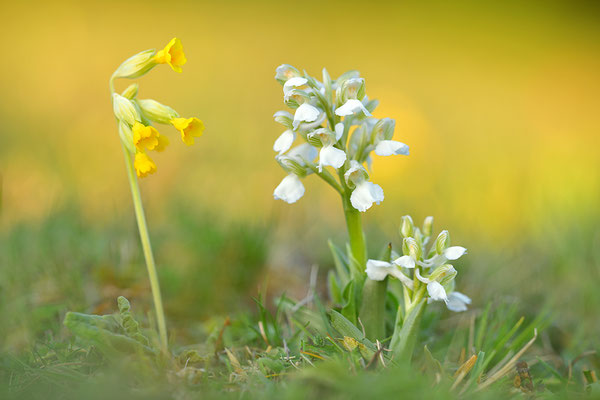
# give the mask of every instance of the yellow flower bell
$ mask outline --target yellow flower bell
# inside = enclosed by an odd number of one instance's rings
[[[160,136],[158,132],[154,127],[150,126],[146,126],[136,121],[132,128],[133,136],[133,140],[134,144],[139,151],[143,151],[145,149],[150,150],[154,150],[159,144],[159,138]]]
[[[154,61],[159,64],[168,64],[174,71],[179,72],[183,72],[181,67],[185,64],[187,60],[183,51],[181,41],[177,38],[173,38],[162,50],[158,51],[154,57]]]
[[[138,177],[142,178],[148,176],[146,175],[152,174],[156,172],[156,166],[152,159],[144,152],[137,152],[135,156],[134,165],[136,172]]]
[[[188,146],[194,144],[194,137],[199,137],[203,134],[204,128],[204,123],[198,118],[193,117],[191,118],[175,118],[171,120],[172,125],[181,132],[182,141]]]
[[[169,143],[169,139],[165,136],[163,135],[159,135],[157,139],[158,139],[158,143],[154,150],[158,152],[162,152],[167,147]]]

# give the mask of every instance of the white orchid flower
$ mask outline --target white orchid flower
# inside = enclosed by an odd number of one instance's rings
[[[367,262],[365,271],[369,279],[377,281],[381,281],[385,279],[388,275],[395,277],[401,281],[407,287],[412,290],[413,288],[413,281],[399,270],[396,265],[391,263],[379,260],[369,259]]]
[[[459,292],[451,292],[448,296],[448,300],[446,304],[448,309],[455,312],[462,312],[467,310],[467,305],[471,303],[471,299],[467,296]]]
[[[420,273],[418,267],[415,271],[415,275],[419,281],[424,282],[427,286],[427,290],[430,298],[435,301],[444,301],[446,304],[448,301],[448,297],[444,288],[439,282],[422,277]]]
[[[463,255],[467,253],[467,249],[463,247],[459,246],[451,246],[444,250],[443,255],[447,260],[456,260],[463,256]]]
[[[320,128],[308,134],[308,138],[319,138],[323,146],[320,151],[319,156],[319,161],[318,168],[321,173],[323,166],[331,166],[337,169],[341,167],[346,160],[346,153],[342,150],[335,147],[334,146],[337,141],[338,133],[334,133],[324,128]]]
[[[302,77],[297,76],[291,78],[287,80],[283,86],[283,90],[284,94],[288,93],[293,89],[297,87],[300,87],[306,84],[307,84],[308,80],[307,79]]]
[[[308,103],[302,103],[296,110],[293,121],[293,129],[297,130],[300,123],[305,122],[312,122],[317,121],[321,113],[319,109],[312,105]]]
[[[384,196],[383,189],[378,185],[368,181],[368,175],[364,167],[360,163],[352,159],[350,167],[345,174],[345,179],[348,184],[352,183],[355,187],[350,198],[352,206],[361,212],[364,212],[370,208],[374,203],[379,204],[384,200]]]
[[[414,269],[416,265],[415,259],[409,255],[404,255],[394,260],[393,262],[395,265],[409,269]]]
[[[368,111],[360,100],[354,99],[348,99],[343,105],[339,107],[335,110],[335,114],[339,116],[347,116],[354,115],[362,111],[366,117],[370,117],[372,114]]]
[[[273,195],[276,200],[282,200],[289,204],[295,203],[297,201],[304,195],[305,189],[300,179],[297,175],[291,173],[284,178],[281,182],[275,189]]]
[[[280,155],[288,151],[291,147],[296,137],[296,133],[293,131],[288,129],[281,134],[276,140],[273,146],[273,150],[279,153]]]
[[[382,140],[377,143],[375,150],[375,154],[380,156],[403,155],[409,155],[409,146],[403,143],[397,141],[391,140]]]

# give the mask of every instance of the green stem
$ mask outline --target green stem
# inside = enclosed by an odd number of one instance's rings
[[[352,255],[358,264],[352,271],[352,278],[359,278],[357,283],[361,282],[364,278],[364,271],[367,259],[367,254],[365,238],[362,228],[362,222],[360,212],[353,207],[348,196],[348,190],[342,197],[344,207],[344,211]]]
[[[151,287],[158,326],[161,345],[163,351],[166,352],[168,347],[166,324],[158,277],[154,259],[144,211],[136,173],[131,155],[123,145],[123,150],[126,162],[127,170],[138,227]]]

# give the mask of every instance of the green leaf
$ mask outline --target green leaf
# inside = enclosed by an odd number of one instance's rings
[[[426,301],[425,299],[421,299],[412,309],[402,322],[402,314],[400,310],[398,312],[396,323],[390,346],[394,359],[403,362],[411,363],[410,362],[416,341],[419,329],[421,317]]]
[[[353,280],[350,280],[344,289],[342,296],[343,297],[344,303],[341,310],[341,314],[349,320],[354,324],[358,323],[357,322],[356,298],[355,291],[355,284]]]
[[[329,313],[330,321],[335,330],[345,337],[350,337],[365,346],[360,349],[362,356],[366,359],[370,359],[375,353],[377,349],[374,343],[367,339],[361,330],[359,329],[350,321],[341,314],[332,309]]]
[[[349,276],[350,271],[349,262],[345,254],[330,240],[328,242],[333,257],[336,270],[341,286],[345,287],[350,279]]]

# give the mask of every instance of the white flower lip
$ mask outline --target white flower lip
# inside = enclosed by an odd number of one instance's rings
[[[467,296],[459,292],[451,292],[448,296],[448,300],[446,304],[448,309],[455,312],[462,312],[467,310],[467,305],[471,303],[471,299]]]
[[[393,261],[394,264],[399,266],[402,267],[410,269],[414,269],[416,265],[415,261],[412,257],[408,255],[405,255],[400,257]]]
[[[388,262],[383,261],[379,260],[369,259],[367,262],[365,273],[366,272],[369,279],[377,281],[382,281],[389,275],[393,276],[400,280],[407,287],[412,290],[413,286],[413,283],[411,279],[398,270],[396,266]]]
[[[346,159],[346,154],[343,150],[335,148],[332,144],[322,147],[319,156],[319,171],[322,171],[323,166],[331,166],[337,169],[341,167],[344,163]]]
[[[366,109],[361,101],[356,99],[349,99],[341,106],[335,110],[335,114],[339,116],[348,116],[353,115],[361,111],[367,116],[371,116],[371,113]]]
[[[273,150],[281,155],[290,149],[295,139],[296,135],[292,130],[286,130],[277,138],[273,146]]]
[[[290,174],[284,178],[281,182],[275,189],[273,195],[276,200],[282,200],[289,204],[295,203],[297,201],[304,195],[305,189],[299,177],[294,174]]]
[[[313,146],[307,143],[304,143],[297,146],[290,150],[287,154],[288,157],[292,158],[301,163],[304,164],[304,162],[312,162],[317,156],[318,150]]]
[[[446,259],[451,260],[455,260],[461,257],[465,254],[466,254],[467,250],[466,248],[459,246],[452,246],[445,249],[443,254]]]
[[[380,204],[380,202],[384,200],[384,193],[382,188],[378,185],[368,181],[364,181],[356,185],[356,187],[352,193],[350,199],[353,207],[361,212],[365,212],[367,210],[371,207],[373,203]]]
[[[382,140],[378,142],[375,148],[375,154],[380,156],[403,155],[409,155],[409,146],[403,143],[397,141],[389,140]]]
[[[285,83],[283,87],[284,94],[289,92],[291,89],[305,85],[308,81],[306,78],[300,77],[293,77],[288,79]]]
[[[427,284],[427,290],[429,295],[432,300],[437,301],[441,300],[442,301],[447,302],[448,298],[445,290],[441,284],[439,282],[435,281],[431,281],[431,282]]]
[[[344,129],[344,124],[340,122],[335,125],[335,134],[336,142],[340,140],[343,135]]]
[[[295,131],[301,122],[313,122],[317,120],[320,113],[319,109],[307,103],[302,103],[296,110],[293,121],[293,127]]]

